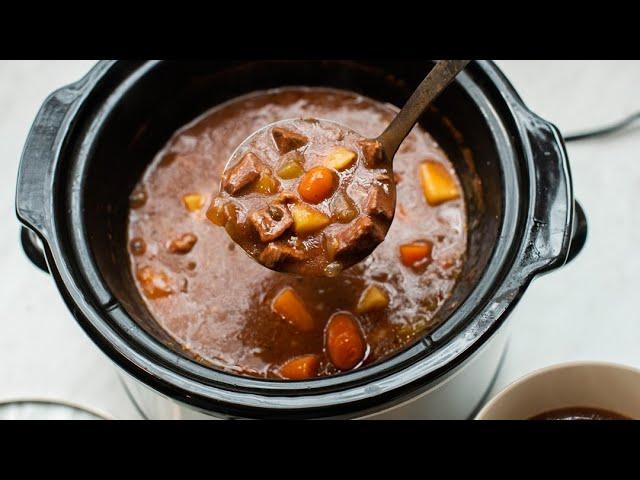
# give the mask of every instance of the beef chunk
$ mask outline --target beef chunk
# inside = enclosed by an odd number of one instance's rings
[[[382,228],[378,225],[368,216],[361,216],[360,218],[336,234],[332,240],[334,256],[337,258],[352,254],[370,250],[384,240],[385,234]]]
[[[232,195],[234,195],[242,189],[256,180],[260,176],[260,172],[265,168],[264,165],[256,155],[251,152],[247,152],[239,162],[224,173],[222,180],[222,184],[225,191]]]
[[[367,168],[375,168],[380,166],[385,163],[384,152],[382,146],[380,142],[374,139],[368,139],[366,140],[361,140],[359,144],[362,150],[364,161]]]
[[[130,208],[135,209],[141,208],[147,201],[148,197],[147,192],[143,189],[135,189],[131,194],[129,198],[129,202]]]
[[[305,257],[304,251],[297,249],[281,243],[271,243],[261,252],[259,259],[260,263],[270,268],[282,262],[290,260],[303,260]]]
[[[191,233],[187,233],[169,242],[168,246],[168,250],[172,253],[185,254],[191,251],[197,241],[197,236]]]
[[[137,256],[143,255],[146,251],[146,244],[143,238],[135,237],[130,240],[129,244],[129,248],[132,254]]]
[[[366,201],[365,210],[368,214],[380,217],[389,220],[393,218],[395,207],[392,195],[388,191],[388,186],[379,184],[374,184],[370,190]]]
[[[272,128],[272,135],[280,153],[284,154],[308,144],[308,137],[290,130],[278,127]]]
[[[264,242],[269,242],[281,236],[293,223],[293,219],[286,205],[279,203],[273,203],[263,209],[253,212],[250,217],[250,220],[260,235],[260,239]]]
[[[295,203],[299,200],[297,196],[291,192],[285,191],[284,192],[280,192],[275,198],[275,203],[287,204],[291,204]]]

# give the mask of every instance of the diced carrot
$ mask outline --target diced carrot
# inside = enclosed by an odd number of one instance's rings
[[[281,290],[273,301],[271,307],[273,311],[290,324],[299,330],[305,332],[313,330],[316,324],[303,302],[291,287],[286,287]]]
[[[280,374],[285,378],[293,380],[302,380],[315,377],[317,375],[319,367],[319,358],[315,355],[305,355],[291,359],[280,368]]]
[[[453,177],[444,165],[435,161],[428,160],[423,162],[419,166],[419,175],[425,199],[430,205],[435,206],[448,201],[458,198],[460,194],[458,187]]]
[[[426,241],[419,241],[408,244],[400,245],[400,255],[403,265],[410,267],[430,256],[432,251],[433,243]]]
[[[185,206],[189,211],[193,212],[198,210],[202,207],[204,203],[204,199],[202,195],[196,194],[186,194],[182,199]]]
[[[374,285],[370,285],[362,294],[357,304],[356,311],[359,315],[373,311],[385,309],[389,303],[389,298],[387,292],[383,289]]]
[[[326,333],[325,344],[328,357],[336,368],[343,370],[348,370],[353,368],[359,364],[364,358],[366,351],[366,344],[361,330],[355,317],[347,313],[336,313],[330,318],[326,328]]]
[[[294,230],[297,235],[306,235],[317,231],[327,226],[330,222],[330,218],[322,212],[304,204],[295,204],[290,207],[290,212],[294,222]]]
[[[309,170],[302,178],[298,186],[298,191],[302,199],[307,202],[315,204],[319,203],[330,196],[336,188],[336,177],[333,171],[326,167],[318,166]]]

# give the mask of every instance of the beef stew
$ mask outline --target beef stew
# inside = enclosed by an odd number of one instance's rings
[[[315,119],[297,119],[270,125],[251,135],[234,153],[222,177],[220,195],[213,200],[207,215],[214,224],[224,227],[230,237],[261,264],[271,269],[300,275],[333,277],[366,257],[383,241],[393,218],[395,209],[395,186],[391,162],[382,160],[382,146],[378,141],[366,139],[338,123]]]
[[[149,166],[131,198],[128,230],[132,273],[142,298],[159,325],[193,356],[208,365],[244,375],[297,380],[329,375],[371,364],[403,349],[436,326],[436,313],[451,294],[463,265],[467,244],[467,212],[460,182],[443,149],[418,125],[403,142],[395,158],[393,182],[397,193],[396,214],[385,239],[367,259],[329,278],[300,277],[271,271],[248,257],[215,222],[238,213],[230,206],[213,209],[224,166],[231,153],[247,136],[267,124],[290,118],[327,118],[374,139],[396,114],[394,108],[350,92],[318,88],[292,87],[250,94],[216,107],[177,132]],[[353,238],[370,228],[371,216],[349,213],[350,204],[381,214],[390,210],[375,188],[366,193],[372,197],[354,199],[334,194],[324,206],[339,205],[343,221],[356,227],[337,239],[339,251],[348,252]],[[265,212],[255,214],[253,222],[266,222],[265,239],[290,226],[295,216],[284,199],[264,218]],[[296,153],[303,139],[281,132],[273,139],[287,165],[279,182],[289,176],[297,179]],[[227,192],[249,187],[260,178],[250,171],[256,160],[251,158],[228,184]],[[275,262],[298,255],[296,248],[274,250],[269,244],[264,250]],[[358,152],[373,166],[380,160],[365,147]],[[259,186],[269,195],[274,182],[265,181]]]

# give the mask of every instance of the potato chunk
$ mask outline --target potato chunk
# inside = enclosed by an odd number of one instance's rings
[[[204,203],[204,199],[202,195],[193,193],[189,194],[183,196],[182,199],[183,203],[187,209],[191,212],[197,211],[202,207]]]
[[[453,177],[444,165],[438,162],[428,160],[423,162],[419,166],[419,176],[425,199],[430,205],[435,206],[448,201],[458,198],[460,194],[458,187]]]
[[[387,292],[383,289],[374,285],[371,285],[365,289],[360,298],[357,305],[356,310],[357,314],[362,314],[383,309],[387,307],[389,303],[389,298]]]
[[[337,147],[329,152],[324,161],[324,165],[329,168],[336,169],[334,170],[340,171],[344,170],[350,167],[355,161],[357,157],[356,153],[346,148],[342,147]]]
[[[303,165],[305,160],[303,154],[295,150],[284,155],[278,168],[277,175],[283,179],[288,180],[297,178],[304,174],[305,171]]]
[[[286,287],[281,290],[273,301],[271,307],[272,311],[278,315],[290,324],[300,331],[305,332],[313,330],[315,326],[315,322],[301,299],[291,287]]]
[[[280,183],[269,173],[263,172],[253,186],[253,190],[259,193],[266,195],[270,195],[274,194],[278,192],[280,187]]]
[[[225,226],[228,220],[234,217],[235,213],[235,206],[230,202],[226,202],[222,197],[215,197],[212,201],[206,213],[207,218],[216,225],[221,226]]]
[[[312,233],[322,229],[330,223],[330,219],[327,215],[320,211],[307,205],[301,204],[295,204],[290,207],[290,211],[293,218],[294,225],[293,227],[296,234],[300,235],[304,235]]]

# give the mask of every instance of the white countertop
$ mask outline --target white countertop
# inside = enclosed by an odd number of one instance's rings
[[[635,295],[640,295],[640,230],[636,200],[640,187],[640,127],[627,133],[568,145],[576,196],[586,211],[589,224],[589,236],[584,250],[572,263],[533,282],[510,320],[511,338],[505,362],[494,386],[494,392],[530,371],[555,363],[577,360],[597,360],[617,362],[640,367],[640,317],[635,308]],[[14,213],[15,184],[19,159],[28,130],[44,98],[56,88],[78,79],[93,65],[94,61],[1,61],[0,66],[0,272],[0,304],[4,313],[0,320],[0,402],[11,398],[42,397],[71,401],[105,412],[117,418],[140,418],[121,386],[115,367],[93,344],[71,317],[51,279],[31,265],[22,252],[19,243],[19,226]],[[640,110],[640,61],[498,61],[501,67],[530,108],[555,124],[565,133],[604,124]]]

